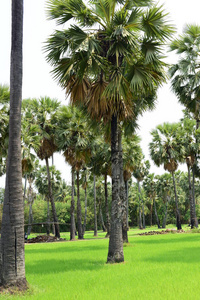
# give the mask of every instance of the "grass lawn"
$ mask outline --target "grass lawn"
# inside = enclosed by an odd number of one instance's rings
[[[107,265],[106,261],[108,249],[108,239],[96,239],[92,238],[93,232],[87,232],[86,236],[87,240],[71,242],[50,243],[40,244],[26,244],[25,248],[26,256],[26,276],[31,288],[29,292],[23,296],[19,296],[1,295],[1,299],[49,299],[84,299],[136,299],[140,300],[161,299],[171,299],[182,300],[199,299],[200,283],[200,233],[173,234],[146,236],[140,236],[135,234],[142,231],[134,230],[129,231],[129,245],[125,245],[124,249],[125,263],[121,264]],[[99,237],[104,237],[106,233],[99,233]]]

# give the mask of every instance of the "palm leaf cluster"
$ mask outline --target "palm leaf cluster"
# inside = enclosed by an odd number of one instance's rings
[[[151,104],[155,94],[154,89],[164,80],[164,64],[162,61],[161,44],[167,39],[172,31],[172,27],[166,23],[166,16],[163,12],[162,7],[151,6],[152,1],[90,1],[86,4],[82,1],[78,0],[74,1],[59,1],[57,0],[48,2],[48,15],[50,19],[55,19],[58,25],[67,23],[68,29],[61,30],[57,30],[51,35],[46,44],[47,57],[48,61],[52,64],[54,76],[65,89],[70,98],[72,103],[82,103],[87,106],[89,112],[94,118],[99,119],[110,120],[112,115],[116,115],[122,120],[130,118],[137,114],[139,105],[140,111],[149,105],[148,100],[143,100],[146,98],[151,98]],[[134,102],[137,102],[137,109]]]

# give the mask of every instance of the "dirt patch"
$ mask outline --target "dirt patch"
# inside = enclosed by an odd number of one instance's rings
[[[37,237],[26,240],[25,243],[43,243],[63,241],[67,241],[65,239],[59,238],[52,236],[42,235],[41,235],[37,236]]]
[[[157,235],[161,234],[176,233],[185,233],[185,231],[181,229],[182,230],[170,229],[165,229],[167,230],[157,231],[151,231],[138,234],[141,235]]]

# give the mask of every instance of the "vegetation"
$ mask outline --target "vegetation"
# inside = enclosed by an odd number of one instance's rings
[[[35,244],[28,244],[25,246],[26,256],[26,273],[27,279],[30,285],[30,289],[27,294],[23,295],[9,296],[9,299],[77,299],[108,299],[114,298],[129,299],[137,298],[142,299],[155,299],[177,299],[177,297],[185,300],[195,296],[198,288],[199,276],[198,270],[200,237],[198,233],[184,234],[171,234],[148,236],[138,236],[137,234],[144,231],[135,229],[129,231],[129,245],[124,247],[124,251],[126,259],[124,264],[115,264],[113,265],[105,264],[105,256],[107,252],[108,240],[99,238],[104,236],[104,233],[98,231],[98,240],[93,237],[93,231],[84,233],[87,240],[74,242]],[[8,295],[1,295],[2,300],[7,299]],[[149,228],[145,231],[156,229],[154,228]],[[69,240],[69,233],[66,238]]]
[[[62,30],[56,30],[46,42],[47,61],[52,65],[55,78],[70,97],[71,104],[63,106],[55,99],[47,97],[21,100],[22,84],[22,27],[23,3],[13,4],[10,91],[8,86],[0,86],[0,176],[6,173],[6,189],[0,189],[0,292],[11,286],[23,290],[27,288],[24,258],[24,226],[29,237],[34,232],[55,235],[54,240],[60,241],[60,235],[75,243],[55,243],[51,245],[27,245],[27,276],[32,288],[24,297],[42,298],[91,298],[134,298],[161,298],[165,287],[167,300],[174,295],[183,298],[193,293],[179,284],[179,279],[194,278],[195,263],[199,260],[194,250],[199,247],[198,222],[200,215],[200,176],[199,157],[200,153],[199,76],[199,58],[200,26],[187,24],[182,36],[170,42],[170,47],[179,57],[178,63],[169,67],[172,88],[179,100],[185,107],[184,118],[172,124],[167,123],[161,124],[151,131],[152,139],[149,148],[151,158],[157,166],[163,166],[168,173],[157,175],[150,173],[150,163],[145,159],[140,146],[140,137],[136,135],[138,117],[145,111],[154,107],[158,88],[166,79],[166,65],[163,60],[163,49],[173,30],[162,7],[157,7],[151,0],[117,1],[48,0],[48,18],[56,20],[58,25],[63,25]],[[173,222],[181,233],[185,223],[196,235],[187,234],[144,237],[135,234],[148,227],[157,224],[158,230]],[[61,152],[71,167],[71,184],[67,185],[54,165],[53,158],[55,152]],[[107,263],[119,263],[124,261],[129,263],[111,266],[104,264],[103,257],[108,245]],[[60,276],[56,275],[61,272],[67,284],[60,290]],[[190,272],[182,262],[183,256],[192,265]],[[178,170],[179,164],[187,165],[187,174]],[[169,277],[169,286],[165,286],[169,269],[176,277]],[[40,166],[40,160],[45,160],[46,166]],[[99,285],[94,285],[94,272]],[[138,226],[138,230],[130,230],[131,226]],[[51,157],[53,166],[48,165]],[[24,188],[20,181],[24,178]],[[76,21],[75,25],[67,22]],[[100,241],[94,240],[99,235]],[[103,237],[109,237],[109,242]]]

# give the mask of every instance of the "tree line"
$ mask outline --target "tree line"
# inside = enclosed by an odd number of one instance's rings
[[[13,15],[11,65],[9,137],[9,144],[6,162],[6,182],[1,235],[0,281],[2,285],[21,283],[26,284],[24,264],[23,228],[24,220],[21,178],[30,172],[32,167],[32,147],[40,160],[45,160],[48,182],[48,198],[51,205],[56,237],[61,236],[55,204],[49,164],[49,159],[55,151],[62,151],[72,170],[71,175],[70,240],[74,239],[77,225],[78,238],[83,239],[84,228],[82,224],[80,193],[80,172],[88,163],[93,175],[93,186],[96,191],[96,178],[100,172],[104,175],[105,197],[106,202],[107,175],[111,175],[112,183],[110,219],[109,244],[107,263],[124,262],[123,241],[128,241],[128,181],[134,171],[136,175],[141,208],[139,214],[144,226],[145,205],[140,184],[144,177],[145,167],[140,172],[138,165],[143,159],[135,132],[138,116],[155,105],[157,89],[166,79],[166,65],[163,58],[163,47],[168,41],[174,31],[162,7],[158,7],[151,1],[91,1],[90,3],[79,0],[71,1],[49,0],[48,5],[48,17],[64,27],[60,30],[56,30],[45,43],[47,61],[51,64],[55,78],[70,98],[71,105],[60,108],[58,102],[47,97],[23,100],[21,112],[22,62],[22,36],[23,2],[13,3],[12,9]],[[187,54],[178,63],[170,68],[173,89],[178,97],[196,121],[197,131],[199,122],[198,85],[198,52],[199,26],[188,26],[183,36],[171,43],[171,50],[177,50],[178,54]],[[175,183],[175,171],[179,161],[170,139],[174,139],[174,134],[168,139],[170,144],[159,142],[159,133],[155,133],[157,146],[150,146],[152,158],[158,166],[162,164],[173,176],[176,212],[177,228],[181,228],[180,206]],[[185,159],[191,158],[188,175],[192,172],[194,183],[198,168],[198,152],[193,151]],[[191,225],[195,225],[194,206],[195,184],[189,184],[190,198]],[[145,183],[149,190],[149,196],[153,197],[156,219],[159,220],[152,184]],[[77,224],[75,224],[75,207],[74,190],[75,174],[77,186],[76,192],[77,202]],[[21,127],[21,116],[28,121]],[[2,137],[6,137],[6,125]],[[109,159],[104,159],[104,150]],[[96,196],[94,192],[94,204],[96,203]],[[199,137],[195,137],[197,146]],[[20,137],[21,129],[24,134]],[[87,174],[84,181],[87,182]],[[94,216],[96,210],[94,205]]]

